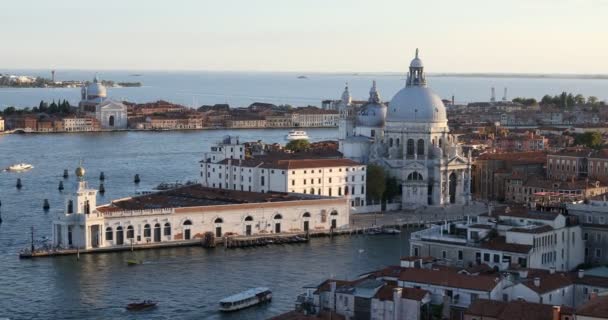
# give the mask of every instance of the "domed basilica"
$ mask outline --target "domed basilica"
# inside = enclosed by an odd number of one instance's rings
[[[102,129],[127,129],[127,107],[122,103],[109,98],[107,98],[107,89],[98,79],[96,75],[93,81],[84,85],[81,89],[81,100],[79,104],[80,111],[95,117],[100,122]]]
[[[339,147],[344,156],[364,163],[377,164],[385,168],[390,175],[397,178],[402,191],[402,209],[430,205],[466,204],[470,201],[471,157],[464,155],[455,137],[449,134],[448,124],[445,107],[440,97],[427,87],[423,63],[416,50],[416,57],[411,61],[405,87],[396,93],[388,104],[382,102],[374,80],[367,103],[358,108],[354,106],[347,85],[338,106],[340,112],[339,131]]]

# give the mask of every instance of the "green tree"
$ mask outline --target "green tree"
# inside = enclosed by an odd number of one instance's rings
[[[585,97],[581,94],[576,94],[578,95],[574,96],[574,103],[577,105],[584,105],[585,103]]]
[[[549,105],[554,104],[554,100],[552,96],[548,95],[544,95],[542,98],[540,103],[543,105]]]
[[[387,182],[386,175],[384,169],[380,166],[373,164],[367,165],[367,177],[366,184],[367,196],[368,200],[372,200],[377,201],[382,200],[387,186]]]
[[[575,138],[575,144],[579,145],[583,145],[587,147],[597,149],[601,148],[603,141],[602,135],[599,132],[596,131],[592,132],[587,132],[582,134],[578,134]]]
[[[310,144],[308,140],[304,139],[300,139],[296,140],[293,140],[288,143],[285,148],[291,151],[295,152],[299,152],[308,150],[310,148]]]
[[[594,96],[589,96],[587,100],[588,103],[592,105],[594,105],[598,103],[598,98]]]
[[[399,185],[397,179],[394,177],[388,177],[386,185],[386,189],[383,197],[384,199],[385,200],[392,201],[395,197],[400,195]]]

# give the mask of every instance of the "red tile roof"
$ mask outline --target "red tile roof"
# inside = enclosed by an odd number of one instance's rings
[[[599,296],[593,298],[586,303],[579,307],[576,311],[577,315],[592,317],[600,318],[604,319],[608,318],[608,296]]]
[[[458,273],[457,269],[449,268],[437,268],[433,269],[415,268],[403,268],[399,277],[399,280],[408,282],[424,284],[436,285],[454,288],[460,288],[488,292],[492,290],[497,286],[499,281],[497,277],[480,275],[474,276]]]
[[[533,303],[521,300],[516,300],[508,302],[482,299],[476,299],[465,312],[465,315],[488,317],[500,320],[553,320],[553,310],[554,306],[545,304]],[[573,309],[563,306],[560,307],[560,314],[573,315]]]
[[[529,253],[533,246],[529,245],[518,244],[512,243],[507,243],[505,237],[496,237],[480,244],[480,247],[486,249],[499,251],[503,251],[516,253],[520,253],[524,254]]]
[[[540,294],[543,294],[549,292],[572,285],[572,280],[570,274],[566,273],[553,273],[555,274],[546,273],[542,274],[538,273],[533,275],[533,277],[529,274],[528,278],[522,284],[534,291]],[[540,279],[540,285],[536,286],[533,279],[537,277]]]

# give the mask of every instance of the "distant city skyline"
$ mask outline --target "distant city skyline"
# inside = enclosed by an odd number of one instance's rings
[[[336,0],[281,1],[275,0],[253,1],[193,1],[165,2],[108,0],[101,3],[69,0],[47,1],[24,0],[4,3],[0,16],[4,27],[0,57],[0,69],[177,70],[331,72],[405,72],[416,48],[420,48],[420,54],[430,73],[525,73],[608,74],[607,42],[608,26],[602,22],[608,14],[608,0],[514,0],[506,2],[474,0],[454,1],[358,1]]]

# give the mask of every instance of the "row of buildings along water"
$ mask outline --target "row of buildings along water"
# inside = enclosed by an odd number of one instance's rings
[[[399,181],[400,199],[390,209],[401,210],[420,209],[430,215],[457,206],[467,209],[473,199],[492,200],[479,197],[477,184],[485,182],[483,174],[502,168],[501,172],[522,166],[519,175],[533,169],[537,161],[509,162],[513,154],[480,175],[473,159],[474,149],[464,152],[449,128],[444,103],[427,85],[422,62],[417,53],[411,63],[405,86],[386,105],[373,83],[368,101],[361,105],[353,104],[347,87],[338,106],[340,113],[338,151],[322,147],[310,152],[291,153],[259,143],[242,143],[238,137],[227,137],[209,150],[200,162],[200,183],[147,195],[119,199],[98,207],[96,203],[96,190],[88,187],[84,178],[84,168],[78,168],[79,183],[76,192],[66,199],[66,210],[55,217],[53,223],[53,243],[56,248],[90,251],[112,250],[132,246],[151,247],[200,243],[207,233],[219,237],[260,236],[291,233],[295,234],[348,230],[350,214],[380,211],[380,206],[366,200],[367,164],[378,164]],[[507,316],[483,314],[489,306],[497,310],[536,310],[546,318],[574,319],[578,312],[596,301],[608,287],[607,269],[589,267],[606,262],[604,248],[608,230],[604,224],[608,203],[602,198],[584,200],[559,191],[553,196],[570,202],[559,207],[548,201],[547,191],[530,190],[525,203],[513,203],[507,206],[489,206],[485,214],[469,216],[458,222],[435,225],[410,234],[410,257],[403,258],[398,266],[384,268],[350,280],[331,279],[311,287],[298,300],[298,314],[316,315],[325,312],[357,319],[420,319],[432,312],[468,319],[496,318],[504,320]],[[550,173],[555,174],[554,159],[549,162]]]

